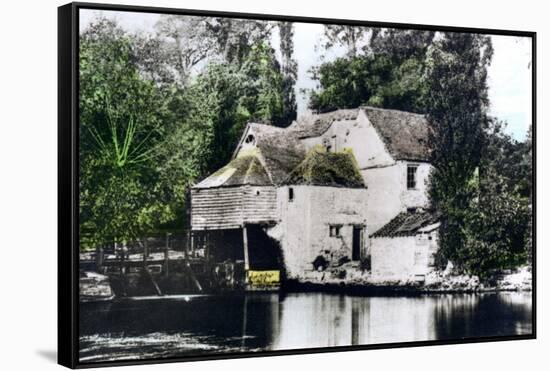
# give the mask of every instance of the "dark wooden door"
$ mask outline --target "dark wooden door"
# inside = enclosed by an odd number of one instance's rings
[[[355,226],[353,227],[352,244],[352,260],[356,261],[361,259],[360,258],[361,252],[360,253],[361,247],[361,235],[362,227]]]

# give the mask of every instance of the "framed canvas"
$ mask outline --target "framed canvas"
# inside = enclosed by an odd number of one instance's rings
[[[536,338],[536,221],[535,159],[536,137],[536,36],[535,32],[454,27],[80,3],[59,7],[58,162],[58,229],[59,363],[72,368],[403,347]]]

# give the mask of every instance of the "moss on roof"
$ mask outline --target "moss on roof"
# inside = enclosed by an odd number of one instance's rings
[[[290,174],[284,184],[305,185],[316,185],[355,188],[364,188],[365,186],[354,156],[352,150],[346,150],[342,152],[328,152],[321,146],[316,146],[309,151],[304,159]]]
[[[206,188],[226,186],[251,185],[271,185],[272,183],[266,171],[255,152],[252,151],[234,159],[225,166],[214,173],[192,188]]]
[[[274,184],[278,185],[283,183],[293,169],[302,162],[306,154],[305,147],[294,135],[290,135],[288,131],[284,129],[267,125],[254,123],[249,123],[249,131],[245,130],[243,137],[248,133],[253,134],[256,139],[256,146],[260,153],[267,172]]]

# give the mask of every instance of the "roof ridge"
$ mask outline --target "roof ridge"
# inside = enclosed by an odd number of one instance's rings
[[[284,130],[286,128],[284,128],[270,124],[267,123],[255,122],[252,121],[247,123],[249,125],[255,125],[267,127],[276,129],[280,129]]]
[[[427,114],[423,113],[417,113],[409,111],[402,110],[389,108],[377,107],[365,105],[362,105],[358,107],[358,109],[365,110],[387,111],[392,112],[397,112],[411,115],[415,115],[425,117],[427,117]]]

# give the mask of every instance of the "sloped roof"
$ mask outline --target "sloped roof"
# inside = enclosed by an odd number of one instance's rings
[[[326,132],[335,121],[355,121],[360,111],[364,112],[380,136],[393,158],[397,160],[405,160],[428,161],[430,157],[430,151],[428,143],[429,129],[429,123],[424,115],[401,111],[363,106],[355,109],[340,109],[335,111],[303,117],[289,126],[288,130],[299,138],[317,137]]]
[[[290,131],[299,138],[306,138],[319,136],[326,132],[332,124],[334,122],[338,121],[355,120],[359,112],[358,108],[353,109],[340,109],[335,111],[305,116],[299,119],[287,128]]]
[[[234,159],[225,166],[214,173],[194,186],[193,188],[207,188],[228,186],[249,185],[271,185],[270,179],[265,169],[256,154],[248,154],[250,155],[240,156]]]
[[[284,184],[333,186],[337,187],[358,188],[364,188],[365,186],[361,175],[352,152],[338,152],[340,153],[327,152],[321,148],[313,148],[306,156],[304,160],[292,171]]]
[[[370,107],[362,107],[370,121],[381,137],[391,155],[396,159],[426,161],[430,160],[429,135],[429,123],[424,115],[402,111],[376,108]]]
[[[293,135],[289,133],[286,129],[275,127],[269,125],[253,123],[249,125],[250,131],[255,135],[256,145],[259,150],[264,161],[267,172],[270,176],[273,184],[282,184],[289,174],[296,166],[302,162],[306,154],[305,148],[301,142]]]
[[[437,223],[440,217],[440,213],[431,211],[425,211],[416,213],[404,212],[399,214],[389,222],[372,235],[371,237],[395,237],[414,236],[420,229],[429,225]]]
[[[242,184],[268,184],[277,185],[287,183],[292,171],[306,159],[306,150],[300,139],[319,136],[326,132],[335,121],[355,121],[362,110],[379,134],[389,152],[395,159],[421,161],[429,161],[430,151],[428,145],[429,126],[425,116],[408,112],[368,107],[361,107],[353,109],[341,109],[331,112],[306,116],[294,122],[288,128],[280,128],[266,124],[254,123],[249,123],[233,156],[233,161],[195,186],[197,188],[203,188]],[[257,158],[252,163],[252,159],[242,160],[243,154],[237,156],[247,133],[253,133],[256,141],[256,148],[260,151],[252,156]],[[310,163],[303,164],[302,169],[313,166],[321,173],[321,169],[317,163],[321,163],[329,158],[337,163],[347,161],[327,154],[321,155]],[[310,179],[302,176],[301,181],[296,173],[292,175],[295,182],[302,181],[306,185],[309,181],[324,183],[315,177]],[[326,181],[330,184],[335,179]],[[330,173],[329,168],[324,169]],[[344,185],[347,181],[342,180]]]

